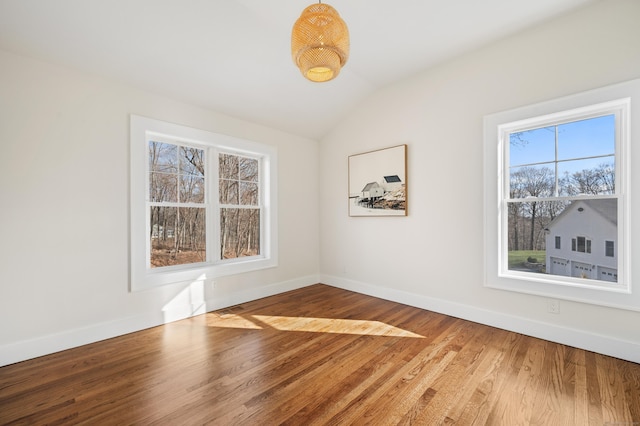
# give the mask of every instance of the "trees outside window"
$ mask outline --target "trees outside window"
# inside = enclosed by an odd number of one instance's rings
[[[629,99],[598,104],[498,125],[501,156],[500,189],[501,227],[500,257],[503,275],[522,277],[550,277],[557,283],[573,283],[577,277],[585,280],[600,281],[604,270],[613,273],[605,279],[609,287],[613,276],[618,277],[618,258],[604,241],[615,243],[619,237],[620,204],[623,196],[620,185],[626,178],[622,173],[623,156],[620,147],[627,142],[622,140],[622,120],[628,113]],[[561,240],[571,241],[570,247],[562,247]],[[601,285],[596,282],[583,285]]]
[[[635,151],[631,150],[631,135],[640,127],[640,109],[632,105],[640,101],[640,79],[626,82],[491,114],[484,117],[484,285],[491,288],[596,304],[636,309],[640,304],[637,292],[632,293],[631,280],[632,264],[630,255],[633,242],[630,223],[634,203],[631,197],[630,185],[633,181],[631,165],[635,158]]]
[[[259,255],[260,251],[259,164],[258,160],[229,154],[219,154],[219,192],[221,237],[219,242],[221,257],[225,259]]]
[[[561,247],[562,236],[571,238],[571,252],[591,254],[592,238],[616,240],[618,227],[608,225],[617,222],[616,161],[616,140],[618,115],[615,108],[609,106],[582,113],[570,114],[566,117],[552,116],[531,125],[507,125],[503,131],[505,156],[504,172],[508,179],[504,196],[508,258],[508,270],[564,276],[571,276],[575,265],[592,269],[605,268],[617,270],[617,265],[603,259],[604,253],[588,258],[572,255]],[[603,210],[602,200],[610,200],[613,207]],[[571,236],[577,232],[589,232],[594,236]],[[574,214],[570,213],[578,201],[582,202]],[[593,278],[582,273],[583,278]],[[519,262],[526,257],[527,263]]]
[[[141,117],[132,116],[132,156],[131,221],[132,290],[166,284],[244,272],[275,266],[277,262],[276,179],[277,157],[274,149],[261,144]]]
[[[206,232],[205,219],[206,215],[205,192],[205,162],[203,149],[149,140],[148,144],[149,154],[149,194],[150,246],[149,260],[151,267],[161,267],[206,262]]]

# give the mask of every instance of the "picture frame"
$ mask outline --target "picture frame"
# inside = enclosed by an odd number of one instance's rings
[[[407,210],[407,144],[390,147],[348,156],[349,216],[355,217],[364,216],[407,216]]]

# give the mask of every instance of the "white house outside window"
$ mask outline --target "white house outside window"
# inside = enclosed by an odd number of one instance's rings
[[[628,100],[604,103],[500,125],[498,130],[503,156],[503,181],[501,185],[502,273],[506,275],[550,279],[563,284],[610,287],[612,282],[617,283],[619,265],[616,256],[607,256],[604,250],[592,250],[593,246],[605,249],[605,241],[618,241],[618,207],[622,194],[620,190],[620,127],[629,105]],[[571,241],[571,249],[563,248],[560,243],[563,238]]]
[[[640,306],[640,294],[632,289],[631,243],[629,221],[631,216],[630,183],[635,181],[629,164],[634,153],[630,151],[631,137],[640,127],[640,79],[484,116],[484,222],[485,240],[484,285],[492,288],[637,310]]]
[[[131,289],[136,290],[165,284],[205,279],[270,267],[277,265],[276,178],[277,161],[275,149],[261,144],[173,124],[136,116],[131,116],[131,250]]]

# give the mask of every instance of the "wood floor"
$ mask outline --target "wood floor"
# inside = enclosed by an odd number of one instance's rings
[[[638,425],[640,421],[640,365],[323,285],[317,285],[101,342],[0,368],[0,424],[17,424],[258,425],[335,425],[358,424],[385,425],[486,425]]]

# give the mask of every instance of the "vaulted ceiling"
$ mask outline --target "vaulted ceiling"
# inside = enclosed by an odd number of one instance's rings
[[[400,0],[395,2],[378,0],[332,0],[329,4],[336,8],[348,25],[351,39],[351,56],[338,78],[326,83],[313,83],[304,79],[291,60],[290,39],[292,26],[304,8],[314,2],[303,0],[0,0],[0,49],[74,68],[243,119],[314,139],[320,139],[346,114],[376,90],[451,58],[597,0]]]

